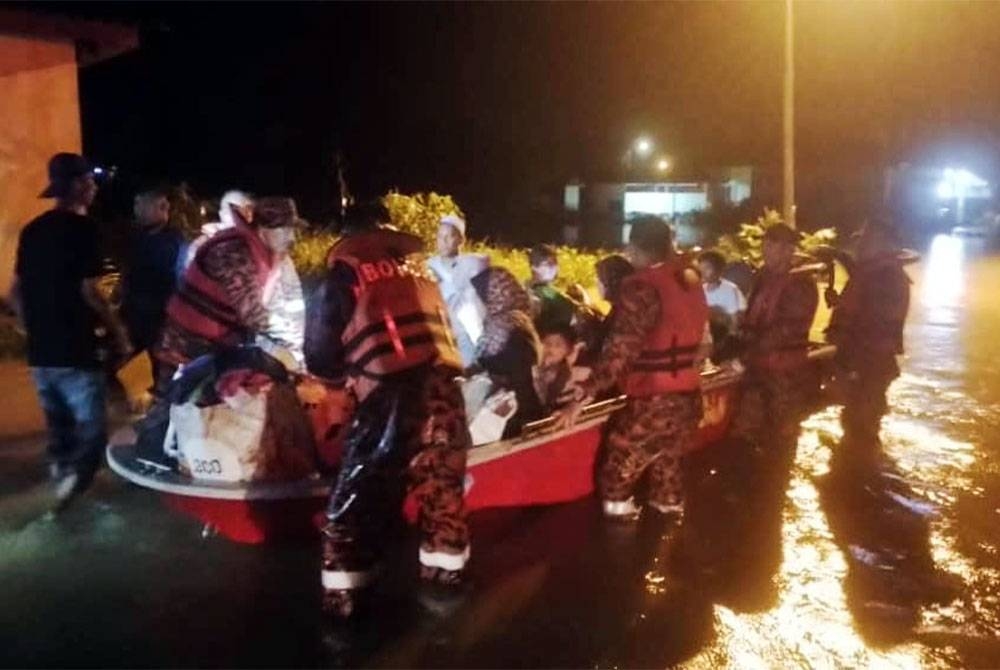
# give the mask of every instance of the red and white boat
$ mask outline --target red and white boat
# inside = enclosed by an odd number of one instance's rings
[[[316,476],[310,479],[275,483],[221,483],[195,480],[168,467],[138,457],[134,447],[134,432],[129,427],[115,434],[106,452],[109,465],[116,473],[134,484],[160,492],[170,508],[194,517],[223,536],[238,542],[253,543],[316,532],[332,481]],[[611,412],[622,404],[619,398],[590,405],[574,427],[554,432],[550,418],[527,425],[521,437],[476,447],[469,452],[466,485],[466,499],[469,510],[562,503],[585,497],[593,491],[593,467],[603,425]],[[724,437],[737,401],[742,371],[726,367],[703,373],[704,414],[697,436],[696,449]],[[816,346],[809,357],[818,363],[833,356],[833,346]]]

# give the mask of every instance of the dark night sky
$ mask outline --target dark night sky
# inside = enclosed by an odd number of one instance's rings
[[[215,193],[231,185],[296,194],[307,214],[319,212],[328,196],[326,167],[334,146],[346,152],[354,190],[377,192],[389,186],[454,193],[471,211],[497,211],[523,193],[610,169],[636,134],[649,133],[675,159],[682,174],[724,164],[776,164],[780,154],[780,109],[783,2],[727,2],[723,3],[393,4],[181,4],[43,5],[42,10],[135,21],[141,28],[142,50],[85,70],[81,80],[86,150],[96,158],[138,173],[188,179],[202,193]],[[884,163],[889,159],[956,156],[988,172],[993,169],[1000,126],[1000,3],[889,2],[797,2],[797,142],[801,170]]]

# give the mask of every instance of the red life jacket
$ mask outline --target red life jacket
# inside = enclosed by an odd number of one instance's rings
[[[648,336],[638,357],[632,362],[625,378],[624,390],[627,396],[642,397],[664,393],[693,391],[700,388],[700,374],[696,367],[697,356],[707,324],[708,310],[704,291],[699,281],[691,282],[684,276],[687,267],[676,261],[657,265],[632,275],[626,281],[646,284],[656,289],[660,305],[660,317],[654,330]],[[627,283],[622,289],[628,291]]]
[[[785,296],[786,290],[795,282],[812,281],[807,275],[786,272],[779,275],[770,274],[762,275],[753,288],[748,300],[748,308],[742,324],[743,329],[752,333],[760,333],[766,331],[776,323],[778,308]],[[812,315],[809,320],[798,325],[801,332],[790,340],[775,346],[751,346],[744,357],[746,364],[752,369],[764,371],[788,371],[799,367],[807,363],[809,331],[812,323]]]
[[[433,362],[461,370],[460,356],[450,329],[445,303],[436,284],[415,255],[423,247],[418,239],[408,234],[382,229],[342,239],[332,248],[328,260],[330,268],[337,262],[347,263],[356,273],[357,283],[353,288],[356,302],[353,314],[341,336],[349,375],[354,378],[363,378],[369,382],[378,382],[387,376]]]
[[[238,312],[231,297],[221,285],[202,270],[202,260],[207,252],[217,245],[243,239],[249,249],[254,265],[257,281],[262,291],[273,268],[274,260],[273,253],[253,230],[241,223],[233,227],[218,233],[205,242],[185,271],[178,289],[167,304],[167,316],[170,323],[189,333],[213,342],[228,344],[240,344],[250,333],[249,327],[241,322]]]

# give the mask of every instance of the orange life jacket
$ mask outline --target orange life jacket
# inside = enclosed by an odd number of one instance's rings
[[[415,256],[421,245],[412,235],[380,229],[342,239],[332,248],[328,260],[331,267],[337,262],[344,262],[354,270],[358,281],[353,288],[356,301],[355,309],[341,337],[349,375],[354,378],[363,378],[368,382],[379,382],[387,376],[433,362],[461,370],[460,357],[451,332],[444,301],[436,284]]]
[[[785,272],[778,276],[764,275],[759,278],[748,299],[748,308],[743,320],[742,328],[752,333],[760,333],[766,331],[776,323],[778,308],[785,296],[786,291],[794,282],[813,281],[806,275],[793,272]],[[764,347],[751,345],[743,359],[749,368],[762,371],[786,371],[798,368],[807,363],[809,330],[812,322],[812,315],[809,320],[797,325],[800,332],[788,341],[775,346]]]
[[[274,254],[253,230],[240,223],[211,237],[198,251],[194,259],[185,270],[177,290],[168,303],[167,314],[169,322],[192,334],[214,342],[237,345],[251,334],[247,325],[242,323],[232,298],[221,285],[202,270],[201,260],[208,251],[218,245],[237,239],[243,240],[249,248],[259,286],[263,290],[274,267]]]
[[[624,390],[627,396],[640,397],[664,393],[693,391],[700,388],[700,374],[696,367],[698,354],[707,324],[708,310],[704,291],[699,280],[691,283],[684,276],[687,267],[676,261],[657,265],[632,275],[626,281],[646,284],[656,289],[660,305],[660,317],[654,330],[648,335],[639,356],[631,363],[625,379]],[[628,291],[627,283],[621,289]]]

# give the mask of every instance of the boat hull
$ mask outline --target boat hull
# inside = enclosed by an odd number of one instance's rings
[[[136,457],[133,434],[130,428],[116,435],[106,454],[112,470],[135,484],[161,492],[170,508],[195,518],[218,533],[236,542],[256,544],[272,540],[315,534],[321,523],[331,481],[315,478],[303,482],[235,484],[202,483]],[[546,433],[543,420],[539,434],[474,448],[469,452],[466,483],[466,500],[469,511],[489,508],[557,504],[589,496],[593,490],[593,469],[605,421],[622,401],[607,401],[571,429]],[[703,379],[704,413],[693,450],[721,439],[727,431],[738,399],[740,372],[725,369]],[[416,503],[412,498],[407,500],[403,513],[412,521],[416,517]]]

